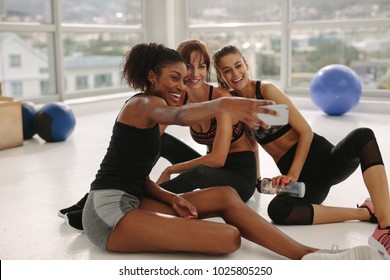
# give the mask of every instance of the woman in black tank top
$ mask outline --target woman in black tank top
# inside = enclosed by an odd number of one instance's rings
[[[379,250],[385,253],[385,257],[390,258],[390,242],[382,241],[390,238],[390,199],[388,182],[381,154],[373,131],[368,128],[359,128],[352,131],[341,141],[336,145],[331,144],[328,140],[312,131],[309,125],[288,97],[280,89],[270,82],[253,81],[249,77],[247,61],[236,47],[228,45],[222,48],[213,55],[213,62],[216,69],[220,86],[234,91],[238,96],[259,99],[269,99],[281,104],[287,104],[289,108],[289,125],[282,127],[278,127],[268,130],[260,129],[254,132],[256,139],[262,146],[274,159],[282,175],[273,178],[273,184],[278,185],[283,178],[293,181],[303,181],[306,185],[306,195],[302,198],[294,198],[286,196],[276,196],[271,202],[268,208],[268,213],[272,220],[279,224],[315,224],[339,222],[351,220],[357,220],[368,221],[379,224],[370,238],[378,240],[378,236],[388,236],[378,241]],[[360,163],[363,178],[372,200],[367,200],[356,208],[342,208],[330,207],[319,205],[325,200],[331,187],[345,180],[356,170]]]

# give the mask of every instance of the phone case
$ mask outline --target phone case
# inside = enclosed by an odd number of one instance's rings
[[[285,104],[274,104],[276,105],[272,105],[262,106],[262,107],[271,109],[277,111],[279,114],[279,116],[275,116],[267,114],[262,113],[258,113],[257,115],[259,119],[263,121],[265,123],[271,126],[282,125],[286,125],[288,122],[288,106]]]

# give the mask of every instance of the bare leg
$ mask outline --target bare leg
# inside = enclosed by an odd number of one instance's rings
[[[200,220],[193,220],[160,214],[154,212],[137,209],[128,213],[117,225],[117,226],[110,236],[107,245],[107,250],[121,252],[182,252],[187,251],[208,254],[221,254],[232,253],[240,247],[240,236],[237,229],[229,225]]]
[[[317,249],[308,247],[301,244],[291,238],[282,232],[259,215],[245,204],[242,201],[234,189],[227,188],[223,195],[213,196],[209,197],[208,205],[218,204],[224,207],[220,213],[225,222],[234,226],[237,227],[243,237],[251,241],[272,251],[291,259],[301,259],[302,257],[310,252],[316,251]],[[215,201],[215,197],[217,197],[222,201]]]
[[[365,208],[351,208],[335,207],[319,205],[313,205],[314,213],[313,224],[321,224],[332,223],[343,222],[353,220],[369,221],[370,217],[369,211]]]
[[[389,187],[384,167],[383,165],[376,165],[367,169],[363,174],[363,178],[368,190],[375,209],[375,214],[378,219],[380,228],[385,228],[386,226],[390,226],[390,202]]]
[[[295,259],[300,259],[305,255],[318,249],[313,248],[302,245],[286,235],[260,216],[246,205],[232,188],[226,187],[216,187],[184,194],[183,196],[197,208],[199,216],[203,218],[213,216],[218,216],[223,218],[227,224],[234,226],[233,228],[225,224],[206,221],[190,220],[179,218],[165,218],[170,219],[166,223],[150,224],[146,235],[154,235],[155,241],[151,251],[164,251],[181,250],[208,253],[224,253],[236,250],[240,244],[236,239],[237,233],[257,244],[288,258]],[[150,246],[150,237],[145,236],[144,229],[140,231],[138,227],[132,224],[128,229],[124,243],[132,243],[128,249],[132,249],[134,245],[139,245],[148,240]],[[155,211],[167,214],[173,214],[170,207],[157,201],[144,199],[140,207],[142,210]],[[116,233],[119,228],[117,227],[111,235],[109,241],[111,246],[115,239],[121,238],[122,234]],[[135,234],[141,235],[144,241],[133,242]],[[234,243],[227,249],[220,250],[221,246],[226,246],[226,242]],[[142,228],[151,222],[142,221]],[[133,223],[137,221],[131,220],[127,223]],[[118,248],[124,248],[122,243]],[[137,250],[144,251],[143,247]],[[137,233],[131,232],[131,230],[137,231]],[[109,246],[108,250],[114,248]],[[219,229],[215,229],[218,224]],[[172,222],[177,220],[181,222]],[[234,230],[236,227],[238,231]]]
[[[385,170],[383,165],[377,165],[367,169],[363,174],[363,178],[368,190],[375,209],[375,214],[378,219],[380,227],[383,228],[390,225],[390,200],[389,189]],[[341,222],[355,220],[368,221],[370,218],[370,214],[367,208],[352,208],[332,207],[320,205],[312,205],[314,209],[314,215],[313,224],[320,224]]]

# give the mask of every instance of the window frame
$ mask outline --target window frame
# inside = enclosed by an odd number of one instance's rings
[[[0,32],[41,32],[51,34],[54,42],[49,42],[54,58],[54,65],[55,95],[41,96],[29,100],[39,103],[105,95],[113,95],[123,93],[124,89],[88,89],[70,93],[66,93],[66,82],[64,78],[64,58],[63,33],[118,33],[129,32],[141,34],[142,42],[156,42],[163,43],[174,49],[183,40],[188,39],[189,34],[196,32],[202,32],[239,31],[251,32],[256,31],[281,31],[281,45],[280,62],[280,87],[291,96],[308,97],[310,93],[308,88],[290,87],[292,74],[291,66],[292,56],[291,35],[292,31],[307,30],[309,25],[312,29],[324,30],[331,28],[345,29],[358,28],[390,28],[390,18],[368,19],[338,20],[304,21],[290,21],[291,0],[281,1],[282,16],[281,21],[275,22],[244,23],[207,25],[195,24],[189,24],[188,0],[145,0],[141,0],[142,10],[142,24],[133,26],[123,25],[107,25],[62,23],[62,10],[61,1],[51,0],[52,10],[51,23],[0,22]],[[373,98],[377,100],[390,100],[390,90],[363,89],[362,98]],[[159,26],[158,31],[155,26]]]

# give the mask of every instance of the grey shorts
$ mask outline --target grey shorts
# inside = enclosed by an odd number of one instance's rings
[[[117,223],[130,211],[139,207],[140,202],[138,198],[120,190],[114,189],[107,189],[101,190],[90,191],[88,198],[84,207],[82,219],[85,234],[90,241],[97,246],[105,250],[108,238],[110,234],[114,229]]]

